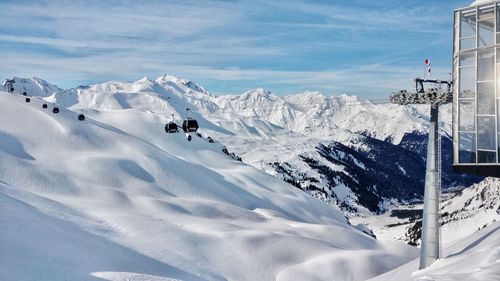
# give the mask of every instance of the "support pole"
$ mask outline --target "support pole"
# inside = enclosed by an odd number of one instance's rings
[[[424,201],[421,242],[420,269],[426,268],[439,258],[440,241],[439,240],[439,193],[440,179],[439,175],[438,146],[440,140],[439,123],[439,105],[431,105],[430,123],[429,132],[426,171]]]

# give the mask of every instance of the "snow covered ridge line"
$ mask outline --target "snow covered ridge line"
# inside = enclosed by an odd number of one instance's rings
[[[119,100],[138,92],[155,94],[159,97],[166,98],[170,92],[181,96],[201,113],[214,115],[227,114],[236,114],[241,117],[254,118],[269,122],[295,132],[326,137],[330,135],[332,130],[339,128],[344,128],[354,132],[363,132],[375,138],[383,140],[391,139],[393,143],[398,144],[406,132],[426,132],[425,117],[411,107],[402,107],[395,105],[376,105],[355,96],[344,95],[327,97],[317,92],[305,92],[301,94],[281,97],[261,88],[249,91],[241,95],[230,95],[216,96],[211,94],[201,86],[189,80],[181,79],[171,75],[163,75],[154,80],[144,78],[134,82],[111,81],[86,87],[78,87],[71,89],[63,90],[38,78],[29,79],[15,78],[14,90],[19,93],[27,91],[29,95],[49,98],[63,106],[73,106],[106,109],[118,109],[128,108],[128,104],[120,104]],[[161,105],[152,109],[150,99],[149,110],[162,109]],[[93,97],[84,99],[83,95]],[[104,98],[103,94],[113,97]],[[90,102],[96,98],[100,101]],[[143,103],[140,108],[146,109]]]
[[[0,92],[0,221],[2,248],[0,267],[0,280],[92,280],[98,278],[109,280],[197,280],[204,281],[239,280],[328,280],[329,276],[339,276],[346,280],[365,280],[394,268],[415,257],[416,250],[406,245],[382,243],[349,224],[344,215],[336,209],[257,169],[228,157],[213,144],[196,137],[188,143],[181,134],[166,135],[158,125],[161,119],[158,115],[141,112],[126,114],[88,110],[85,122],[78,122],[73,111],[63,109],[56,115],[42,108],[42,100],[35,98],[26,104],[21,96]]]
[[[325,201],[342,207],[346,212],[367,214],[385,211],[391,202],[409,202],[420,199],[423,188],[423,154],[414,154],[425,149],[426,138],[420,138],[427,129],[426,110],[418,107],[408,107],[393,105],[376,105],[354,96],[343,95],[336,97],[327,97],[317,92],[306,92],[299,95],[279,97],[264,89],[251,90],[241,95],[216,96],[209,93],[196,83],[169,75],[164,75],[154,80],[146,78],[133,82],[112,81],[85,87],[63,90],[40,79],[27,79],[17,78],[16,92],[28,90],[29,94],[77,111],[97,110],[102,114],[127,115],[140,117],[145,113],[151,113],[161,124],[172,120],[171,114],[177,120],[185,119],[185,108],[191,108],[194,118],[198,120],[202,132],[219,140],[246,162],[274,174]],[[467,185],[477,181],[451,174],[451,169],[446,166],[444,186]],[[317,151],[319,145],[329,146],[333,141],[343,145],[332,147],[333,158]],[[399,194],[401,180],[406,181],[411,188]],[[451,159],[451,151],[444,145],[444,163]],[[387,179],[382,178],[376,173],[382,167]],[[280,174],[285,171],[276,165],[287,166],[289,175]],[[391,155],[392,163],[384,164],[387,159],[384,154]],[[350,171],[350,176],[338,170]],[[300,177],[301,172],[306,173],[307,177]],[[342,155],[346,155],[347,159],[340,159]],[[378,184],[381,179],[385,184]]]

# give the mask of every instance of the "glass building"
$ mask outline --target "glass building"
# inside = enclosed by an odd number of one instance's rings
[[[500,1],[478,0],[468,7],[456,10],[454,14],[453,78],[453,117],[454,167],[455,171],[489,176],[500,176],[500,117]]]

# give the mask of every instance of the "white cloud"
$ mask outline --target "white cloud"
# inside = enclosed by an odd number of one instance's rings
[[[359,92],[362,87],[380,93],[405,83],[414,76],[414,68],[402,66],[411,54],[420,50],[421,46],[408,46],[406,41],[414,38],[392,38],[389,32],[409,32],[430,34],[437,39],[433,42],[422,42],[427,46],[446,44],[446,19],[440,18],[442,4],[424,11],[418,7],[408,9],[400,7],[374,8],[374,4],[367,8],[334,4],[317,4],[299,0],[291,2],[251,1],[67,1],[45,0],[41,1],[1,1],[0,8],[4,16],[0,18],[0,41],[4,47],[0,48],[3,59],[0,75],[39,76],[68,85],[72,81],[100,81],[112,79],[133,79],[148,75],[168,72],[192,79],[223,81],[248,81],[248,87],[253,87],[252,83],[287,89],[308,87],[339,92]],[[372,57],[365,56],[366,52],[374,52]]]

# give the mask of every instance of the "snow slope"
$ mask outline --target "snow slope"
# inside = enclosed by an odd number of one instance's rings
[[[444,249],[444,258],[437,261],[429,267],[423,270],[417,271],[418,267],[418,260],[413,261],[392,271],[369,280],[372,281],[403,280],[413,281],[422,280],[448,281],[449,280],[476,280],[493,281],[500,280],[500,222],[497,222]]]
[[[372,103],[354,96],[346,95],[327,97],[317,92],[306,92],[302,94],[280,97],[264,89],[255,89],[240,95],[215,96],[196,83],[170,75],[164,75],[155,79],[144,78],[133,82],[110,81],[95,85],[63,90],[38,78],[29,79],[15,78],[15,93],[28,91],[29,95],[42,97],[46,100],[78,111],[98,110],[96,118],[120,127],[147,113],[149,117],[164,123],[174,118],[178,122],[184,118],[186,108],[191,108],[190,115],[199,121],[203,135],[218,139],[247,163],[287,181],[330,204],[339,206],[351,216],[366,215],[385,211],[391,204],[409,202],[420,199],[423,194],[423,173],[425,169],[425,146],[428,116],[427,108]],[[480,180],[453,174],[450,168],[444,170],[444,186],[469,185]],[[445,146],[444,162],[451,161],[451,146]],[[448,107],[442,115],[449,119],[450,113]],[[449,133],[450,126],[445,126],[445,131]]]
[[[328,276],[343,276],[347,280],[364,280],[393,268],[416,256],[415,249],[398,243],[386,245],[350,225],[342,213],[280,180],[234,159],[221,152],[221,143],[210,143],[204,138],[195,137],[188,143],[182,134],[166,135],[163,130],[165,115],[124,106],[119,103],[110,106],[111,102],[96,102],[101,98],[111,98],[96,94],[104,89],[96,90],[95,96],[85,96],[79,89],[73,89],[74,97],[63,96],[64,92],[41,96],[48,100],[73,102],[74,111],[61,107],[60,114],[53,114],[49,109],[42,109],[42,100],[35,96],[30,103],[24,103],[24,97],[0,92],[0,271],[0,280],[277,280],[324,280]],[[178,112],[186,104],[183,96],[172,96],[166,105]],[[119,91],[131,96],[127,103],[142,98],[123,87]],[[75,117],[82,109],[88,118],[82,122]],[[95,106],[90,109],[77,106],[83,102]],[[147,88],[152,82],[145,79],[143,86]],[[224,131],[212,123],[214,130]]]
[[[442,243],[446,246],[471,235],[477,231],[500,220],[500,179],[488,178],[482,182],[474,185],[468,188],[443,194],[441,203],[441,235]],[[364,224],[374,231],[378,239],[383,240],[399,240],[414,245],[420,245],[420,230],[422,222],[422,204],[414,204],[410,205],[392,207],[387,213],[381,215],[369,217],[361,217],[351,218],[351,222],[355,224]]]

